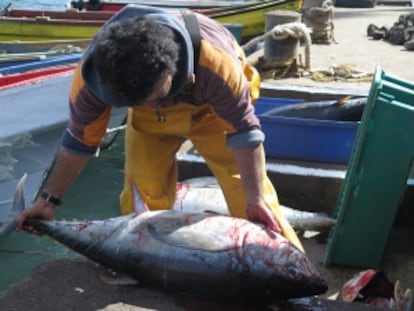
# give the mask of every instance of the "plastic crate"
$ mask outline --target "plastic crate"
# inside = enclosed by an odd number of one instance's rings
[[[414,155],[414,85],[409,82],[387,74],[378,67],[375,74],[371,87],[367,105],[364,112],[344,182],[337,203],[336,210],[337,224],[331,233],[329,240],[324,263],[367,268],[376,268],[380,266],[399,205],[404,193],[413,163]]]

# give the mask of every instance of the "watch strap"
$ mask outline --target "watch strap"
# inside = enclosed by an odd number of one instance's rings
[[[46,201],[56,206],[57,206],[62,204],[62,200],[59,198],[52,195],[46,191],[43,190],[40,194],[40,197]]]

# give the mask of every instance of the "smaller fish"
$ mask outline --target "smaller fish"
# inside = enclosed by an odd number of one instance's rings
[[[177,184],[176,193],[176,201],[172,209],[190,212],[211,212],[224,215],[230,215],[224,195],[215,177],[206,176],[195,178],[185,180]],[[336,224],[336,219],[329,216],[327,214],[297,210],[281,205],[281,209],[284,216],[294,229],[298,231],[318,231],[323,232],[328,230]]]
[[[356,274],[343,285],[340,294],[340,300],[351,303],[356,302],[374,306],[378,308],[395,311],[413,311],[413,297],[411,289],[404,289],[402,286],[400,281],[398,280],[393,284],[382,270],[367,269]]]
[[[346,98],[338,100],[329,100],[313,102],[304,102],[275,108],[270,110],[265,113],[266,115],[275,116],[291,117],[309,119],[345,121],[360,121],[361,119],[364,108],[366,106],[367,98],[362,98],[350,99]]]

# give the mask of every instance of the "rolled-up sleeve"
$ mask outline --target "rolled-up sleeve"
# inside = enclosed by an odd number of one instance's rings
[[[251,147],[256,146],[264,142],[265,136],[263,132],[261,130],[257,129],[252,129],[252,130],[245,132],[237,133],[229,135],[228,134],[227,141],[227,147],[231,149],[238,149]]]

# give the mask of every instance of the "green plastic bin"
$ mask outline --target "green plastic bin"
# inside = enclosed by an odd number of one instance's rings
[[[368,99],[352,151],[345,179],[342,185],[336,208],[337,224],[330,234],[325,259],[326,266],[332,264],[365,268],[379,268],[382,259],[400,202],[404,194],[414,158],[414,84],[385,73],[381,68],[377,68],[371,87]]]

